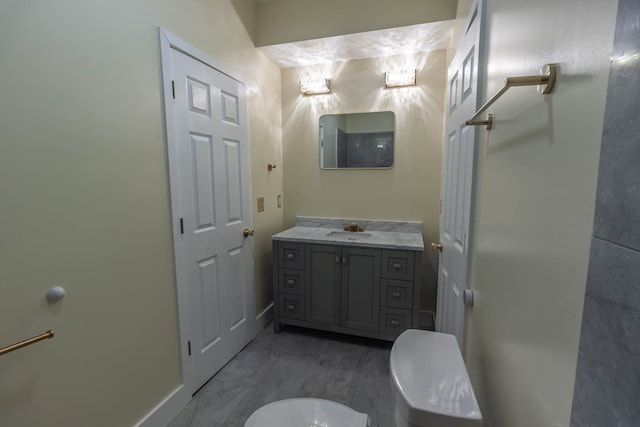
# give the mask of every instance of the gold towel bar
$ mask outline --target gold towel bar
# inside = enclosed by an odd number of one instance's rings
[[[510,77],[506,78],[504,86],[476,112],[475,115],[465,122],[467,126],[471,125],[475,126],[482,125],[486,125],[487,130],[492,129],[493,114],[489,114],[487,119],[483,121],[477,120],[480,115],[485,111],[502,95],[511,87],[520,86],[542,86],[540,94],[547,94],[552,92],[556,81],[557,68],[557,64],[546,64],[541,71],[541,75]]]
[[[42,340],[50,338],[53,338],[54,334],[52,330],[51,330],[39,335],[0,349],[0,356],[30,345]]]

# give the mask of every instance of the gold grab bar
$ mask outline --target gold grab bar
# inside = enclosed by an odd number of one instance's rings
[[[54,334],[52,330],[51,330],[39,335],[0,349],[0,356],[30,345],[42,340],[50,338],[53,338]]]
[[[511,87],[520,86],[545,86],[539,89],[539,94],[548,94],[552,92],[556,81],[557,68],[557,64],[545,64],[541,71],[541,75],[510,77],[506,78],[504,86],[476,112],[475,115],[465,122],[467,126],[471,125],[473,126],[486,125],[487,130],[492,129],[493,114],[489,114],[487,119],[483,121],[478,120],[478,117],[485,111],[501,96]]]

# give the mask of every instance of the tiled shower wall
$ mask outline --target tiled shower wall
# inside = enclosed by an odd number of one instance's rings
[[[640,394],[640,3],[636,0],[620,0],[619,3],[611,71],[609,80],[600,163],[594,227],[584,308],[571,422],[571,427],[602,426],[640,426],[640,406],[637,399]]]
[[[338,167],[353,167],[357,168],[362,167],[368,168],[373,167],[391,167],[393,164],[394,140],[394,132],[345,133],[340,129],[338,129],[337,147],[338,153]]]

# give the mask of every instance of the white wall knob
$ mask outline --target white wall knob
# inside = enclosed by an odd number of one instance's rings
[[[64,298],[65,294],[66,293],[64,288],[57,286],[59,287],[54,287],[49,290],[46,295],[47,301],[50,303],[55,303],[59,301]]]

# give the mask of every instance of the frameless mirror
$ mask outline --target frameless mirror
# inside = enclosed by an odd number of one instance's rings
[[[320,118],[320,165],[322,169],[361,168],[390,168],[393,164],[395,117],[393,112],[380,112],[322,115]]]

